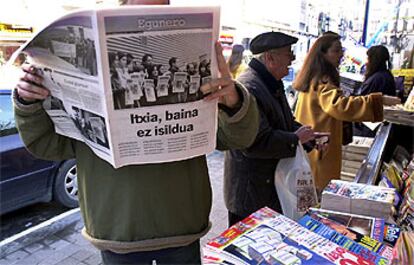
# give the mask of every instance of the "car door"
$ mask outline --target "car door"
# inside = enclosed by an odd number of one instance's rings
[[[0,90],[0,165],[1,169],[0,176],[0,195],[1,199],[0,208],[0,213],[5,213],[22,207],[29,204],[41,201],[49,201],[51,197],[52,178],[55,167],[55,162],[47,161],[35,158],[26,150],[17,132],[14,120],[11,98],[11,90]]]

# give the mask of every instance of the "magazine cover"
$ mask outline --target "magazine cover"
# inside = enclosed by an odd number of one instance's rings
[[[266,207],[259,210],[240,222],[234,225],[217,237],[208,242],[204,250],[204,255],[211,256],[237,264],[376,264],[367,260],[362,257],[352,253],[332,242],[312,232],[286,217]]]
[[[347,233],[344,235],[332,228],[333,223],[324,223],[319,220],[313,219],[314,215],[307,214],[297,221],[299,224],[333,242],[357,255],[361,256],[366,259],[376,264],[389,264],[389,262],[392,258],[392,249],[380,244],[380,242],[373,240],[368,237],[363,237],[360,242],[353,241],[357,239],[355,233]],[[339,229],[337,226],[335,228]],[[344,227],[339,226],[340,228]]]
[[[400,236],[401,232],[401,228],[396,225],[386,223],[384,229],[384,242],[389,244],[392,247],[394,247],[397,241]]]
[[[24,52],[38,69],[39,74],[45,79],[44,84],[51,92],[51,96],[46,102],[46,110],[54,124],[57,133],[85,142],[95,154],[117,168],[125,165],[155,163],[183,160],[209,153],[215,149],[217,124],[217,101],[209,102],[202,101],[202,93],[198,93],[197,78],[190,79],[186,76],[196,74],[209,79],[217,77],[217,65],[214,49],[214,44],[219,34],[220,7],[135,6],[122,6],[124,7],[77,11],[63,16],[41,30],[16,53]]]
[[[362,235],[367,236],[381,242],[384,240],[385,223],[384,219],[347,213],[322,209],[314,208],[310,208],[308,213],[319,215],[321,220],[323,216],[324,217],[344,226],[349,229]]]

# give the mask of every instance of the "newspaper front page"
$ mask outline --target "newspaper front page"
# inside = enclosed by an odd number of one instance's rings
[[[130,6],[113,9],[105,9],[72,13],[58,20],[47,27],[31,40],[23,49],[37,66],[44,79],[44,84],[51,92],[51,96],[44,101],[43,105],[53,122],[57,133],[85,142],[95,154],[112,164],[115,168],[133,164],[158,163],[181,160],[205,154],[214,150],[216,142],[217,118],[217,102],[203,102],[200,86],[215,77],[217,70],[214,52],[214,41],[218,38],[219,24],[219,7]]]

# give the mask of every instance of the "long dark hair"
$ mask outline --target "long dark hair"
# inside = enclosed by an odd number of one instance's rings
[[[241,45],[236,44],[236,45],[233,46],[232,51],[227,63],[231,72],[235,71],[240,64],[242,63],[243,57],[244,47]]]
[[[378,46],[372,46],[372,47],[368,49],[367,54],[368,58],[368,62],[366,66],[365,79],[366,80],[367,79],[375,73],[382,70],[390,70],[391,68],[390,56],[388,50],[385,46],[381,45],[376,45]]]
[[[318,38],[310,49],[302,67],[294,81],[293,88],[299,91],[306,92],[308,91],[310,86],[317,85],[318,80],[323,80],[327,78],[336,85],[339,86],[339,73],[335,66],[330,63],[324,56],[335,41],[340,41],[339,35],[333,34],[327,34]]]

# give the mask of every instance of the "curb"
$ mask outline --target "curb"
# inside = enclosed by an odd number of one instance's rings
[[[16,251],[56,233],[57,232],[62,230],[69,225],[81,220],[81,216],[79,208],[75,208],[61,214],[41,223],[22,232],[5,239],[0,242],[0,259]]]

